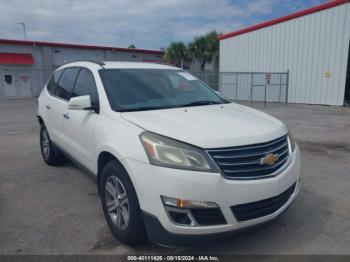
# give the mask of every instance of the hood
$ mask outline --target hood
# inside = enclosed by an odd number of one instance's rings
[[[264,142],[272,140],[286,134],[287,130],[286,126],[278,120],[266,114],[248,107],[232,103],[227,104],[201,106],[147,111],[129,112],[122,113],[122,117],[126,120],[146,130],[197,146],[205,149],[236,146],[252,144]]]

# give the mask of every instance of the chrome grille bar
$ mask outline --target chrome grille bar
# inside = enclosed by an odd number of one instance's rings
[[[263,167],[263,168],[250,169],[244,170],[245,169],[239,170],[229,170],[225,169],[223,170],[224,172],[233,173],[251,172],[257,172],[266,170],[273,169],[279,166],[285,162],[286,161],[280,161],[280,162],[272,166]]]
[[[251,149],[252,147],[252,146],[239,146],[236,148],[230,148],[224,149],[226,148],[220,149],[210,149],[211,153],[212,152],[219,151],[217,152],[232,151],[236,150]],[[258,145],[253,146],[255,148],[263,147],[267,147],[271,145],[273,145],[279,142],[284,141],[285,137],[286,136],[284,136],[280,138],[275,140],[272,142],[264,143],[264,145],[256,144]]]
[[[245,162],[235,163],[231,163],[219,162],[218,160],[217,164],[221,166],[236,166],[247,165],[260,164],[260,161]],[[280,158],[286,154],[289,153],[289,149],[288,149],[283,152],[279,154],[279,156]]]
[[[287,145],[288,147],[288,143],[286,141],[286,143],[282,145],[277,148],[275,148],[271,150],[266,151],[253,154],[245,155],[235,155],[223,156],[219,156],[214,154],[212,157],[220,159],[221,158],[239,158],[244,157],[257,156],[272,153],[286,147]]]

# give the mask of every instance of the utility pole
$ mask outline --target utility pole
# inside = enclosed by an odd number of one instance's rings
[[[19,22],[18,24],[23,26],[24,38],[24,40],[27,40],[26,31],[26,29],[25,22]]]

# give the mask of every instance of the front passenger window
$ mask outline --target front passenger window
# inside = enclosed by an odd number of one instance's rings
[[[80,68],[68,68],[64,70],[57,86],[54,93],[56,96],[68,101],[70,99],[74,83],[76,79],[79,69]]]

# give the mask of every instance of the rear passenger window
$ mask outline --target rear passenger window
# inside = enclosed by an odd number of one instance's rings
[[[61,98],[65,100],[69,100],[70,98],[74,83],[76,79],[79,69],[80,68],[68,68],[64,70],[57,86],[54,93],[56,96]]]
[[[47,85],[47,89],[50,94],[54,94],[55,89],[57,84],[58,84],[59,79],[63,71],[61,70],[57,71],[51,76],[51,77]]]
[[[99,101],[98,94],[95,82],[95,80],[92,74],[89,70],[85,69],[81,69],[78,75],[78,77],[75,84],[73,92],[71,97],[74,97],[88,95],[91,97],[91,102],[93,106],[99,106]]]

